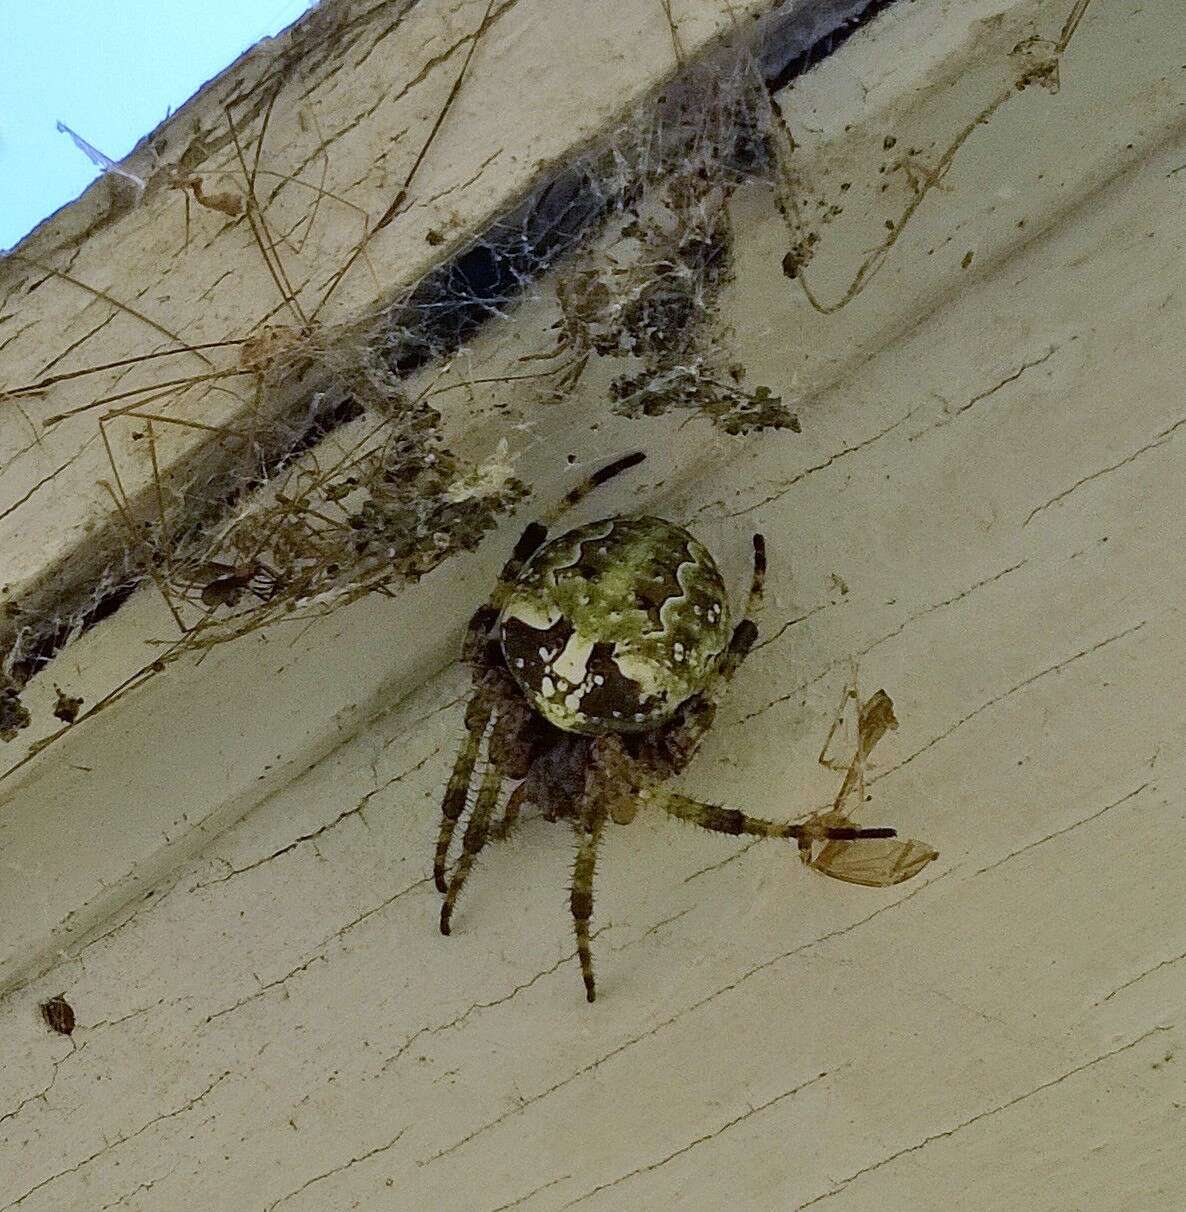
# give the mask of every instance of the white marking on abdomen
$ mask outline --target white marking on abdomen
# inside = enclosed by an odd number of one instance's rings
[[[585,681],[588,663],[595,643],[575,632],[567,642],[564,648],[555,658],[552,663],[552,673],[574,685],[580,685]]]

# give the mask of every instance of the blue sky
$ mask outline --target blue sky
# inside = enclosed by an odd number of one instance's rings
[[[0,0],[0,250],[8,248],[55,210],[79,195],[100,171],[56,125],[60,120],[112,160],[119,160],[144,135],[253,43],[286,27],[310,6],[310,0]]]

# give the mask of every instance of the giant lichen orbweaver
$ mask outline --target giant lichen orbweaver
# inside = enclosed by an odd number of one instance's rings
[[[662,786],[686,767],[713,721],[721,693],[754,645],[758,630],[751,616],[761,599],[766,567],[764,539],[755,534],[753,574],[745,618],[730,629],[728,598],[721,574],[710,552],[683,528],[655,517],[618,515],[575,528],[546,543],[547,525],[539,520],[526,526],[489,599],[473,614],[467,629],[462,656],[473,668],[473,689],[465,712],[465,732],[445,794],[434,865],[435,885],[444,896],[439,929],[448,936],[456,903],[475,861],[490,837],[506,837],[524,804],[535,805],[548,820],[569,819],[579,839],[570,901],[587,1000],[596,998],[589,932],[597,848],[607,820],[626,825],[644,802],[710,831],[797,840],[808,859],[813,843],[894,838],[894,829],[859,829],[833,813],[796,824],[771,821],[685,797]],[[576,504],[593,488],[644,460],[635,452],[604,467],[566,495],[555,514]],[[486,761],[455,866],[448,863],[452,837],[465,809],[484,740]],[[517,783],[494,821],[504,780]],[[903,869],[886,878],[855,882],[890,883],[914,873]]]

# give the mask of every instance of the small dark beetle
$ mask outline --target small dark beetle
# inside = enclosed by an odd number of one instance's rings
[[[70,1037],[75,1029],[75,1014],[73,1009],[62,995],[58,995],[39,1005],[41,1013],[47,1026],[56,1033]]]

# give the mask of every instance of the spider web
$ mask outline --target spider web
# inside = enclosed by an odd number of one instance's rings
[[[230,135],[218,169],[191,148],[167,169],[186,207],[186,244],[203,219],[246,219],[283,303],[252,324],[249,335],[193,348],[139,311],[65,272],[29,262],[30,273],[49,272],[108,302],[114,314],[162,333],[207,364],[201,374],[185,376],[159,347],[145,351],[138,383],[55,412],[53,389],[104,369],[62,363],[36,383],[8,388],[3,400],[25,417],[33,437],[82,412],[93,418],[112,473],[101,485],[115,507],[116,527],[93,541],[97,562],[6,608],[0,695],[0,736],[9,741],[31,722],[19,692],[60,650],[146,585],[161,595],[176,626],[151,663],[84,710],[63,691],[53,711],[64,726],[40,740],[34,751],[180,659],[270,626],[302,624],[372,594],[391,594],[478,542],[531,489],[515,475],[513,442],[532,424],[504,402],[509,389],[541,410],[596,390],[608,412],[631,419],[680,412],[739,439],[764,429],[798,430],[794,405],[769,384],[751,383],[718,312],[732,275],[731,199],[744,186],[776,190],[789,233],[784,272],[819,311],[842,307],[865,288],[968,134],[915,179],[903,215],[858,269],[846,294],[829,304],[813,293],[807,272],[835,201],[820,216],[794,172],[793,121],[771,97],[889,4],[843,2],[779,10],[729,40],[705,61],[688,63],[669,9],[676,76],[474,240],[455,248],[453,232],[432,228],[425,239],[447,249],[438,267],[412,288],[369,312],[328,321],[347,276],[368,272],[368,239],[416,202],[416,176],[465,81],[471,55],[499,9],[491,0],[437,121],[414,156],[392,208],[374,223],[318,182],[316,153],[287,164],[266,143],[277,94],[251,97],[228,115]],[[478,332],[531,308],[541,347],[478,379],[466,373],[467,345]],[[1059,41],[1030,47],[1006,89],[975,117],[974,128],[1029,84],[1056,87],[1058,60],[1087,4],[1078,0]],[[310,303],[301,258],[323,231],[346,245],[339,268]],[[208,441],[163,477],[157,450],[179,429],[205,431]],[[250,421],[225,426],[193,405],[229,391]],[[146,490],[125,487],[135,460],[151,469]]]

